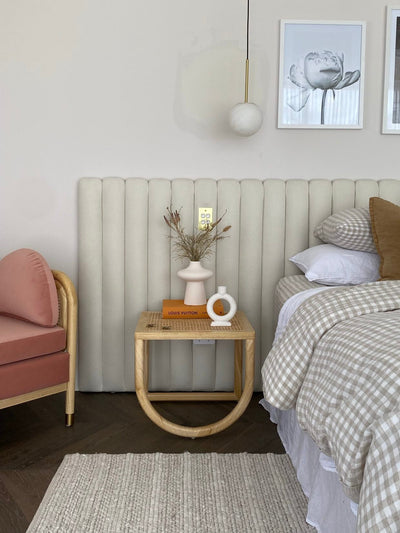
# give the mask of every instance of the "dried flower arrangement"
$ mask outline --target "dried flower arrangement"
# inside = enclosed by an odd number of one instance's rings
[[[213,254],[214,252],[213,244],[217,241],[227,237],[226,232],[232,227],[229,225],[220,230],[216,226],[220,223],[226,212],[221,217],[211,224],[207,224],[205,228],[197,231],[191,234],[186,233],[182,225],[181,220],[180,210],[173,210],[167,207],[167,215],[164,215],[164,220],[173,233],[169,236],[174,242],[174,250],[177,259],[188,259],[191,261],[199,261]]]

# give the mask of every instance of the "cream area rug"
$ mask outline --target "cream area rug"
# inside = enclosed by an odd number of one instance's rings
[[[186,452],[182,454],[120,454],[66,455],[54,477],[30,526],[27,533],[123,533],[133,532],[150,533],[245,533],[249,532],[298,533],[316,531],[305,522],[307,502],[300,488],[288,455],[264,454],[191,454]]]

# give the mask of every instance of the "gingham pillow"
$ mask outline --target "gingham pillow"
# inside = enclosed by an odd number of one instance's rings
[[[314,230],[314,236],[326,243],[333,244],[342,248],[360,251],[377,253],[372,234],[369,210],[366,208],[351,208],[337,213],[330,216],[320,223]]]

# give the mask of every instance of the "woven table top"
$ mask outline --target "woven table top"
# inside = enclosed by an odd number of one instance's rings
[[[140,339],[158,340],[167,339],[254,339],[255,333],[244,312],[238,311],[231,320],[231,326],[211,326],[211,319],[191,319],[187,318],[177,319],[162,319],[162,312],[144,311],[141,315],[135,331],[135,338]]]

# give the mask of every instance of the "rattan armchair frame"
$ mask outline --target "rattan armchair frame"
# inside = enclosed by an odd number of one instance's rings
[[[65,273],[56,270],[52,270],[57,290],[59,309],[59,314],[58,325],[66,330],[66,350],[69,354],[69,382],[59,384],[2,400],[0,400],[0,409],[6,408],[50,395],[66,391],[65,417],[66,427],[73,426],[75,406],[75,383],[76,367],[77,345],[77,310],[78,306],[76,290],[71,280]]]

